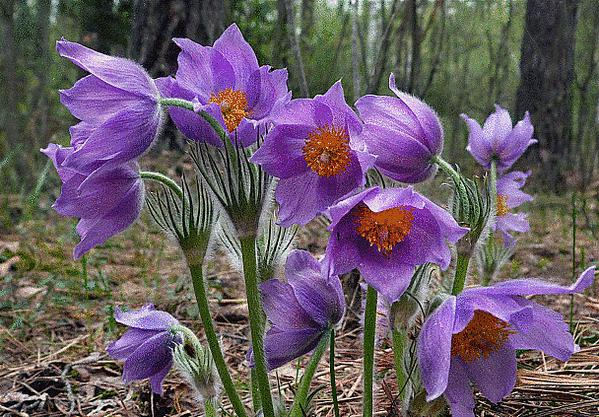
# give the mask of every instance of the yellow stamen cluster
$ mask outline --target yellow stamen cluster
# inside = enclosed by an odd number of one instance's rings
[[[226,88],[217,94],[212,94],[209,100],[210,103],[215,103],[219,106],[228,131],[233,132],[239,125],[244,117],[245,117],[249,114],[247,97],[244,92],[230,88]]]
[[[371,246],[376,246],[379,252],[383,252],[385,255],[389,256],[395,246],[407,237],[412,227],[414,216],[412,209],[401,206],[388,209],[378,212],[374,212],[368,208],[365,204],[360,204],[354,210],[354,214],[357,233],[369,242]]]
[[[503,195],[497,195],[496,204],[496,215],[499,216],[503,216],[509,213],[510,211],[509,207],[507,203],[507,197]]]
[[[451,352],[452,356],[458,356],[463,360],[468,363],[481,358],[488,358],[490,354],[496,352],[505,345],[510,335],[516,333],[510,329],[509,324],[484,311],[476,310],[473,318],[461,332],[453,335],[451,347]]]
[[[309,133],[303,148],[303,155],[306,162],[312,171],[322,177],[329,177],[337,175],[345,171],[351,162],[350,154],[349,135],[345,129],[327,125],[328,126],[320,127]]]

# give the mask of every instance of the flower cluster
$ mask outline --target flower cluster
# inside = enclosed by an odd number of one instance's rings
[[[74,42],[58,41],[57,52],[90,74],[61,94],[61,101],[80,122],[71,128],[71,143],[67,148],[53,143],[41,151],[53,161],[63,186],[54,208],[59,214],[80,218],[77,230],[81,239],[74,252],[75,259],[124,230],[138,218],[144,202],[144,179],[159,180],[168,192],[156,196],[149,208],[157,222],[175,234],[186,257],[209,351],[203,347],[195,335],[169,314],[148,305],[134,311],[115,310],[115,320],[130,329],[106,348],[111,357],[124,361],[123,381],[149,379],[153,393],[162,394],[164,378],[174,363],[204,403],[207,415],[216,415],[215,407],[222,387],[238,417],[249,415],[229,372],[213,322],[202,269],[214,224],[223,218],[213,211],[223,209],[231,221],[246,216],[256,220],[231,229],[221,222],[220,238],[231,253],[241,259],[248,307],[251,343],[247,357],[252,373],[254,415],[275,416],[268,373],[312,351],[289,415],[304,416],[315,369],[328,345],[334,350],[335,329],[345,315],[346,305],[340,277],[351,272],[359,273],[366,293],[364,321],[364,416],[372,417],[377,304],[385,311],[383,336],[392,333],[397,379],[404,382],[399,392],[407,409],[419,393],[429,401],[444,397],[454,417],[474,417],[474,403],[470,382],[493,403],[502,400],[516,385],[516,349],[537,349],[564,361],[578,349],[560,315],[526,298],[533,295],[578,293],[593,284],[594,267],[588,268],[574,285],[565,287],[527,278],[467,289],[468,266],[482,231],[494,229],[512,249],[512,233],[529,231],[526,215],[512,211],[533,198],[521,190],[531,172],[508,171],[535,140],[528,112],[514,127],[507,111],[498,106],[482,126],[463,114],[469,129],[468,150],[491,178],[485,190],[442,159],[443,129],[437,113],[421,100],[398,90],[392,73],[389,78],[390,95],[367,95],[356,100],[354,111],[346,101],[340,80],[321,96],[292,100],[287,85],[287,71],[260,64],[237,26],[232,24],[212,46],[200,45],[188,39],[173,39],[180,50],[176,75],[154,80],[135,62],[100,54]],[[185,178],[181,185],[159,173],[140,171],[139,159],[157,138],[163,118],[162,107],[190,142],[197,173],[195,198]],[[469,223],[452,211],[418,193],[413,186],[435,176],[439,167],[453,178],[455,196],[465,192],[476,199],[479,224]],[[323,260],[303,250],[288,251],[296,226],[306,225],[320,215],[326,219],[330,233]],[[411,360],[417,360],[422,383],[403,368]],[[276,280],[277,262],[286,255],[284,277]],[[273,233],[272,217],[291,233]],[[413,338],[417,346],[417,355],[408,355]],[[469,240],[466,251],[460,251],[459,242]],[[272,184],[276,203],[268,204]],[[407,332],[420,333],[410,340]],[[257,221],[267,219],[268,228]]]

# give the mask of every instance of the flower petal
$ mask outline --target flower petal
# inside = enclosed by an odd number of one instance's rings
[[[130,328],[117,340],[111,342],[106,349],[109,355],[114,359],[123,360],[130,356],[139,346],[148,339],[156,334],[156,331],[152,330],[146,330],[135,328]]]
[[[475,403],[474,398],[464,364],[460,359],[453,359],[451,362],[448,381],[445,396],[450,408],[452,417],[476,417],[474,413]]]
[[[222,54],[231,65],[235,73],[236,82],[234,86],[238,89],[244,90],[250,78],[250,76],[258,67],[258,62],[255,54],[252,48],[247,42],[236,24],[230,25],[214,43],[214,49]]]
[[[515,351],[509,342],[497,351],[490,353],[487,358],[479,359],[465,364],[468,376],[475,384],[481,393],[488,399],[494,403],[499,402],[513,390],[516,382],[516,371],[517,367]]]
[[[173,335],[166,331],[156,334],[148,339],[126,359],[123,370],[123,380],[127,383],[136,380],[142,380],[165,371],[164,368],[172,362],[172,355],[171,346],[173,339]]]
[[[282,330],[312,328],[318,329],[319,327],[299,303],[297,298],[291,285],[275,279],[264,281],[260,286],[260,291],[262,296],[263,306],[265,313],[272,324]]]
[[[447,390],[450,373],[452,332],[456,306],[456,298],[452,295],[438,307],[426,320],[419,334],[417,348],[420,369],[422,380],[427,392],[427,401],[431,401],[440,396]]]
[[[167,330],[179,322],[171,315],[164,311],[156,310],[152,304],[148,304],[139,309],[127,311],[123,311],[118,307],[115,308],[115,320],[119,323],[129,327],[147,330],[158,330],[162,331]]]

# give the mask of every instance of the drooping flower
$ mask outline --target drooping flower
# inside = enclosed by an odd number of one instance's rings
[[[181,338],[170,330],[173,326],[178,325],[178,321],[167,312],[156,310],[153,305],[149,304],[140,309],[125,312],[116,307],[114,316],[117,322],[130,327],[120,339],[112,342],[107,346],[107,351],[112,358],[119,360],[124,360],[123,380],[126,384],[136,380],[142,380],[149,378],[152,390],[156,394],[162,395],[163,391],[162,383],[173,364],[173,354],[172,350],[176,344],[181,342]]]
[[[285,69],[273,70],[267,65],[259,66],[256,56],[250,45],[246,42],[236,24],[232,24],[223,33],[213,46],[203,46],[185,38],[175,38],[174,41],[181,49],[178,59],[178,68],[175,79],[170,78],[162,79],[158,82],[162,94],[168,97],[179,98],[196,102],[195,111],[206,111],[218,121],[231,138],[244,146],[248,146],[256,141],[258,134],[262,134],[274,115],[290,100],[291,94],[287,87],[288,74]],[[181,132],[191,139],[221,147],[223,143],[208,123],[193,112],[171,106],[169,114]]]
[[[355,102],[360,115],[365,124],[362,136],[369,152],[377,156],[375,166],[385,175],[395,180],[407,183],[415,183],[423,181],[432,176],[436,171],[436,165],[431,161],[434,156],[441,154],[443,147],[443,132],[441,123],[435,111],[422,101],[397,89],[394,74],[389,76],[389,87],[397,97],[366,95]]]
[[[461,115],[469,127],[469,136],[467,149],[478,163],[487,169],[491,167],[491,161],[496,160],[498,171],[502,172],[510,168],[529,146],[537,142],[532,136],[533,130],[528,111],[522,120],[512,127],[512,120],[507,110],[496,104],[496,111],[488,116],[482,128],[477,121],[464,114]]]
[[[414,191],[411,187],[382,189],[374,187],[340,201],[329,209],[332,222],[329,228],[331,235],[327,246],[326,259],[332,276],[349,272],[354,268],[359,269],[365,281],[391,302],[397,301],[409,285],[416,267],[429,262],[439,265],[443,270],[449,266],[451,255],[447,242],[455,243],[469,230],[459,226],[449,213],[434,203]]]
[[[265,313],[272,326],[267,332],[264,340],[265,354],[269,370],[274,369],[313,350],[329,328],[340,322],[345,310],[345,302],[341,284],[337,276],[326,276],[322,266],[308,251],[295,250],[288,256],[285,271],[286,282],[275,279],[268,280],[261,284],[260,288]],[[253,358],[250,350],[250,365],[253,365]]]
[[[365,183],[364,173],[374,164],[374,157],[366,152],[364,145],[358,137],[362,130],[362,123],[346,103],[341,82],[337,82],[323,95],[319,95],[312,99],[298,99],[291,101],[276,119],[276,126],[267,136],[264,143],[254,154],[251,161],[261,165],[266,172],[280,179],[277,186],[275,197],[280,206],[279,215],[280,224],[285,227],[295,224],[305,225],[317,215],[325,210],[337,200]]]
[[[474,417],[474,400],[470,386],[471,381],[482,394],[492,402],[499,402],[512,391],[516,381],[516,349],[538,349],[565,362],[578,349],[561,315],[526,298],[524,296],[547,294],[571,294],[583,291],[593,283],[595,266],[584,271],[574,286],[564,287],[532,279],[522,279],[503,282],[493,286],[467,289],[457,296],[451,296],[429,316],[420,333],[418,341],[418,355],[422,378],[429,402],[444,394],[454,417]]]
[[[57,42],[57,52],[91,74],[79,80],[71,89],[60,91],[61,101],[80,122],[71,128],[71,144],[77,148],[66,160],[64,164],[78,170],[89,171],[89,166],[109,163],[114,166],[136,159],[148,149],[157,136],[161,124],[162,114],[159,103],[160,95],[154,82],[140,65],[124,58],[114,57],[99,53],[77,43],[62,40]]]
[[[495,226],[495,230],[501,233],[505,245],[509,246],[513,244],[514,240],[510,233],[511,231],[520,232],[528,232],[530,227],[525,213],[515,213],[511,211],[523,203],[534,200],[532,196],[521,191],[525,183],[526,179],[530,176],[531,172],[527,172],[513,171],[498,178],[497,183],[497,213]]]
[[[76,217],[80,219],[76,229],[81,239],[79,243],[74,249],[73,256],[77,259],[94,247],[103,243],[109,238],[125,230],[139,217],[143,206],[144,194],[144,185],[139,173],[139,167],[136,161],[129,162],[114,166],[101,166],[97,169],[99,162],[90,167],[90,172],[83,174],[67,165],[65,161],[76,152],[72,146],[64,148],[53,143],[41,151],[52,160],[63,184],[61,194],[52,207],[61,215]]]

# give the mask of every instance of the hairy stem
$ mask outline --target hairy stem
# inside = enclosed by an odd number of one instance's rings
[[[399,398],[403,401],[405,395],[407,378],[404,367],[404,355],[407,335],[405,331],[397,329],[392,329],[392,343],[394,359],[394,365],[396,374],[397,384],[399,392]]]
[[[147,171],[140,171],[140,178],[158,182],[171,189],[179,198],[183,199],[183,192],[180,186],[173,180],[169,177],[163,174],[157,172]]]
[[[274,411],[271,394],[264,351],[263,332],[263,311],[261,299],[258,287],[255,240],[256,239],[254,235],[240,237],[241,245],[242,260],[249,314],[250,328],[255,366],[256,381],[259,387],[262,407],[264,417],[274,417]]]
[[[465,285],[470,259],[470,254],[462,253],[458,251],[457,258],[455,274],[452,289],[452,294],[456,295],[460,294],[463,290]]]
[[[363,417],[372,417],[373,413],[373,388],[374,366],[375,337],[376,327],[377,297],[377,292],[373,287],[368,286],[366,297],[366,301],[364,323],[363,346]]]
[[[214,326],[210,313],[204,280],[201,262],[198,264],[190,264],[189,267],[191,273],[194,291],[199,310],[200,315],[210,350],[217,370],[225,391],[238,417],[247,417],[246,411],[237,392],[233,381],[229,373]]]
[[[309,362],[305,369],[304,373],[300,382],[300,385],[296,393],[293,405],[290,412],[289,417],[301,417],[305,416],[307,404],[306,403],[311,383],[318,365],[329,344],[330,336],[325,331],[319,343],[315,349]]]
[[[334,410],[335,417],[340,417],[340,413],[337,393],[335,371],[335,330],[331,328],[330,339],[330,353],[329,364],[330,380],[332,395],[332,399]]]

